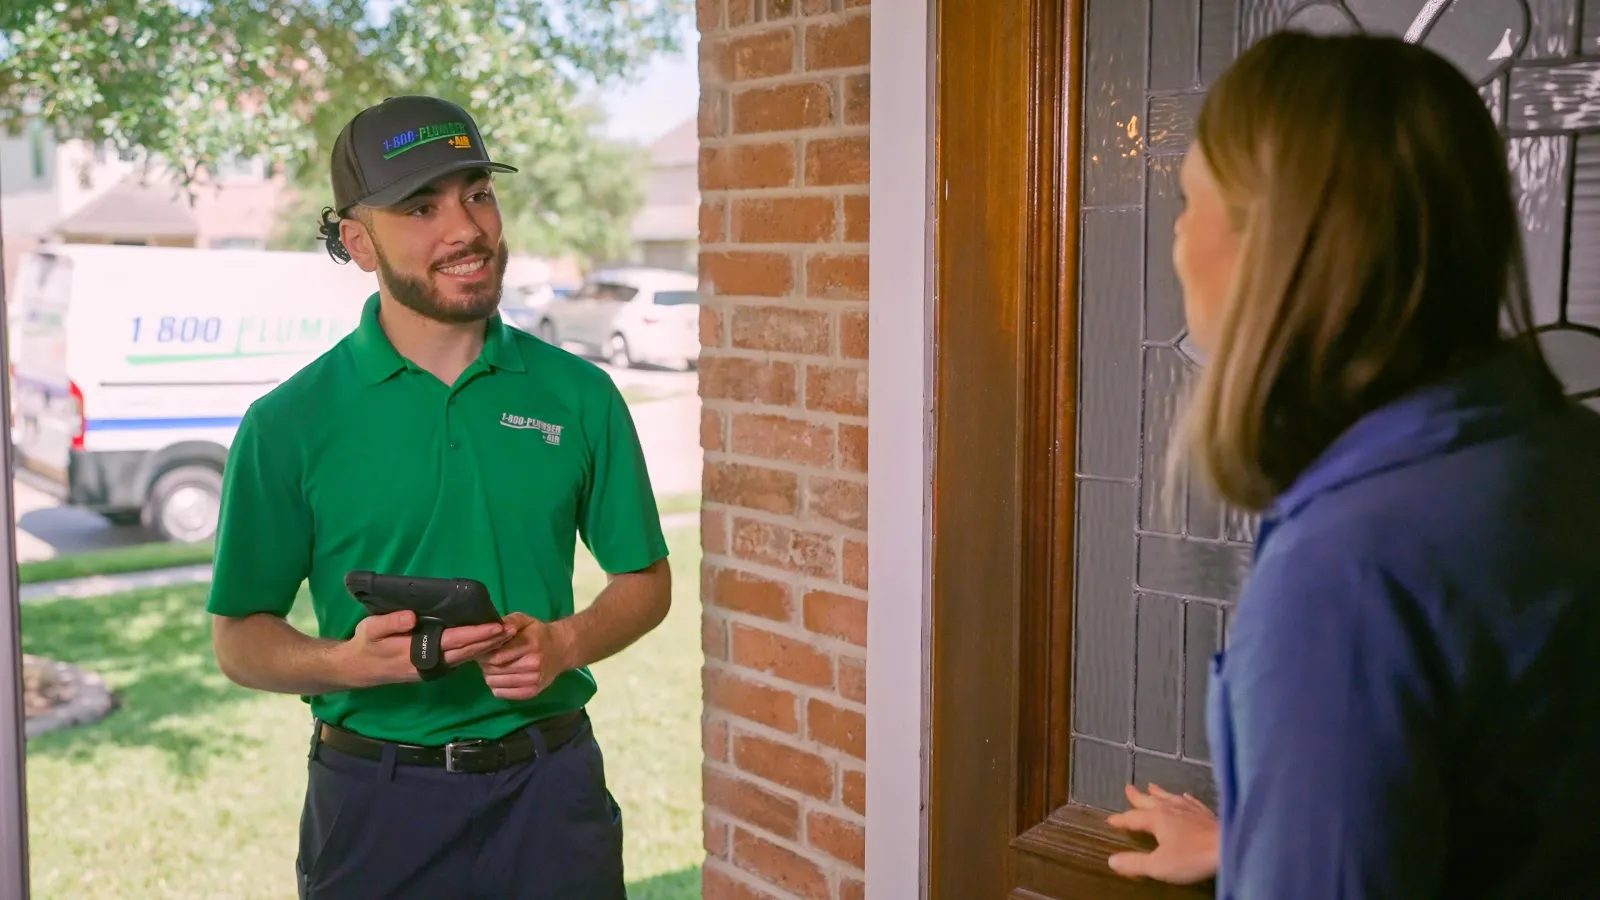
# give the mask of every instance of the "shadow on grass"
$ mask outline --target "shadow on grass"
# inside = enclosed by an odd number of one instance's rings
[[[694,866],[686,869],[632,882],[627,887],[629,900],[699,900],[702,891],[701,866]]]
[[[159,750],[175,773],[188,778],[202,774],[210,758],[236,754],[254,741],[244,738],[220,716],[225,708],[257,696],[229,682],[217,666],[211,649],[209,616],[204,609],[207,585],[185,585],[88,598],[70,598],[22,605],[22,644],[25,652],[71,663],[101,675],[119,698],[119,707],[101,722],[42,735],[29,741],[28,754],[57,756],[77,761],[88,759],[105,746]]]

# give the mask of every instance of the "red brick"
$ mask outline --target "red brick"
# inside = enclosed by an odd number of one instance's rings
[[[814,811],[808,814],[806,822],[807,843],[831,856],[860,870],[865,868],[865,829],[861,826],[822,812]]]
[[[795,69],[795,31],[791,26],[758,32],[730,39],[720,44],[711,51],[716,61],[716,71],[723,80],[737,81],[774,77],[790,73]]]
[[[846,424],[840,424],[838,432],[839,455],[841,468],[858,472],[868,472],[868,432],[865,426]],[[737,428],[737,419],[734,426]]]
[[[828,536],[795,530],[784,526],[738,517],[733,524],[731,538],[732,551],[735,556],[753,562],[813,576],[831,579],[837,577],[838,562],[832,539]]]
[[[733,763],[743,771],[800,793],[823,800],[831,799],[833,783],[833,766],[826,760],[814,753],[754,735],[735,734],[733,746]]]
[[[807,734],[812,740],[845,752],[865,761],[866,749],[866,721],[864,715],[858,712],[841,708],[813,698],[807,705]]]
[[[791,516],[798,508],[799,477],[792,472],[730,462],[707,462],[703,469],[703,493],[706,501],[731,505]]]
[[[862,300],[868,299],[869,285],[869,263],[867,254],[846,254],[842,255],[820,254],[811,257],[807,262],[807,295],[821,299]]]
[[[864,542],[845,540],[843,551],[843,582],[851,586],[865,591],[868,587],[868,555],[867,546]]]
[[[841,639],[862,647],[867,646],[867,601],[824,591],[810,591],[803,598],[803,616],[805,627],[815,633]]]
[[[869,183],[870,168],[869,153],[869,139],[865,136],[812,140],[807,143],[805,154],[805,179],[808,186],[864,185]]]
[[[843,83],[844,103],[843,118],[846,125],[864,125],[870,123],[870,74],[848,76]]]
[[[866,816],[865,773],[860,770],[844,770],[841,775],[841,796],[845,805],[859,815]]]
[[[838,900],[865,900],[865,883],[847,878],[840,881],[837,896]]]
[[[698,125],[698,134],[700,138],[713,138],[726,135],[728,131],[727,122],[728,95],[726,91],[703,87],[700,101]]]
[[[701,396],[708,399],[717,399],[774,406],[792,406],[797,402],[798,382],[796,366],[791,363],[778,361],[770,362],[745,358],[712,355],[701,359],[699,381]]]
[[[832,197],[804,197],[747,199],[738,201],[733,207],[732,226],[734,240],[747,244],[782,243],[816,243],[834,240],[837,232],[836,204]]]
[[[830,426],[805,420],[773,415],[739,413],[732,420],[730,444],[733,452],[741,455],[788,461],[803,465],[828,466],[833,462],[834,431]]]
[[[701,536],[702,550],[708,554],[726,554],[728,545],[727,541],[726,518],[725,514],[718,510],[708,510],[703,508],[701,514]]]
[[[706,668],[702,673],[706,705],[786,733],[797,733],[798,729],[796,694],[743,679],[725,670]]]
[[[766,673],[778,678],[806,686],[826,688],[833,685],[832,663],[829,657],[804,642],[736,622],[732,630],[732,662],[736,665]]]
[[[838,23],[808,25],[805,36],[805,65],[807,70],[819,70],[865,66],[870,62],[870,19],[868,15],[859,15]]]
[[[833,11],[833,4],[834,0],[803,0],[802,5],[802,10],[803,14],[809,16],[822,15]]]
[[[840,356],[846,359],[866,360],[869,355],[869,317],[866,313],[849,312],[839,314],[839,344]]]
[[[736,27],[745,25],[755,21],[755,8],[756,0],[726,0],[727,6],[727,23],[729,27]]]
[[[841,697],[855,703],[865,704],[867,699],[866,664],[862,659],[841,656],[838,661],[838,692]]]
[[[707,601],[721,608],[779,621],[790,621],[793,617],[790,586],[737,569],[721,569],[705,582],[710,588]]]
[[[701,253],[702,281],[708,293],[716,295],[739,295],[777,297],[788,295],[793,290],[795,276],[793,259],[789,255],[781,253],[741,251]]]
[[[809,518],[825,520],[859,530],[866,530],[868,521],[867,486],[862,482],[815,476],[808,479],[805,507]]]
[[[703,201],[699,211],[699,241],[703,244],[721,243],[727,239],[726,224],[727,205],[720,201]],[[846,208],[848,216],[849,204],[847,198]]]
[[[857,8],[864,8],[870,6],[872,0],[844,0],[844,6],[846,9]]]
[[[702,191],[781,188],[794,186],[796,178],[796,156],[793,141],[770,142],[772,143],[742,144],[701,148],[699,160],[700,184]]]
[[[788,849],[759,837],[742,829],[735,829],[733,844],[733,860],[736,865],[787,892],[809,900],[831,900],[831,893],[827,877],[818,864]]]
[[[830,351],[832,334],[828,314],[820,310],[797,309],[790,307],[746,306],[734,308],[731,332],[732,345],[737,348],[786,353],[826,356]]]
[[[699,315],[700,337],[702,348],[714,348],[722,346],[723,342],[722,316],[716,308],[708,305],[701,305]]]
[[[844,415],[863,416],[867,415],[867,371],[863,368],[851,368],[820,366],[807,366],[805,392],[807,409],[839,413]]]
[[[717,410],[702,408],[701,425],[700,433],[701,437],[701,445],[704,450],[715,452],[725,449],[724,436],[726,432],[723,415]]]
[[[764,10],[766,21],[775,21],[792,17],[796,11],[796,0],[765,0]]]
[[[869,197],[865,195],[851,195],[843,198],[844,218],[845,216],[844,235],[845,241],[853,243],[867,243],[870,239],[870,204]]]
[[[703,814],[703,840],[705,852],[712,857],[727,859],[730,841],[728,824],[716,819],[709,815]]]
[[[703,735],[703,746],[707,759],[726,762],[728,760],[729,746],[728,727],[726,722],[719,720],[705,720],[702,725]]]
[[[828,83],[818,81],[783,84],[770,87],[749,88],[732,95],[732,131],[737,134],[750,134],[818,128],[831,124],[834,118],[832,91]]]
[[[703,616],[702,621],[702,648],[705,655],[710,658],[721,660],[728,660],[728,635],[726,622],[709,616]]]
[[[715,867],[707,866],[702,872],[702,900],[774,900],[773,895],[756,890],[737,880]]]
[[[766,789],[750,781],[725,775],[708,768],[703,768],[703,794],[705,806],[728,814],[750,825],[791,840],[799,838],[800,808],[797,801]]]
[[[697,26],[700,31],[705,32],[716,30],[722,23],[723,0],[697,0],[696,6],[697,18]]]

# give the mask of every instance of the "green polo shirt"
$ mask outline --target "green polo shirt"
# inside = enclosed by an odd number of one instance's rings
[[[579,535],[607,573],[638,571],[668,555],[637,432],[618,389],[604,370],[493,319],[480,357],[450,386],[405,360],[380,329],[377,295],[371,297],[357,328],[339,344],[251,405],[240,424],[227,460],[208,611],[225,616],[288,615],[301,584],[308,580],[319,632],[323,638],[348,639],[366,610],[344,588],[345,573],[359,569],[424,577],[473,578],[487,585],[498,609],[552,621],[572,614],[575,541]],[[537,719],[577,709],[593,696],[597,685],[587,668],[566,673],[531,701],[505,701],[492,695],[477,664],[468,664],[433,682],[390,685],[308,698],[315,716],[373,738],[421,744],[503,736]]]

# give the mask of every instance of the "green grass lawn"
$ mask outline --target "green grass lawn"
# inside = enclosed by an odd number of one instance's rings
[[[27,584],[66,579],[210,563],[213,557],[213,545],[209,542],[189,544],[155,542],[73,554],[18,564],[19,583]]]
[[[63,599],[25,604],[22,611],[24,651],[82,665],[103,675],[121,697],[123,707],[96,725],[41,736],[28,743],[27,769],[32,884],[35,900],[292,898],[294,853],[305,777],[309,714],[299,698],[250,692],[228,683],[210,653],[203,584],[85,599]],[[700,897],[700,629],[698,532],[692,528],[671,530],[675,605],[665,624],[628,651],[595,667],[601,690],[590,707],[605,752],[610,786],[624,808],[631,900],[689,900]],[[599,592],[605,577],[580,547],[576,589],[581,602]],[[303,628],[309,627],[309,605],[301,603],[292,618]]]

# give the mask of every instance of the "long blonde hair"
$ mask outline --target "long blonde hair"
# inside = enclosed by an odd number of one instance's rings
[[[1428,50],[1392,38],[1365,36],[1322,37],[1283,31],[1248,48],[1211,89],[1197,121],[1197,142],[1240,230],[1240,256],[1217,336],[1187,407],[1176,448],[1190,459],[1223,499],[1245,510],[1263,510],[1348,427],[1369,411],[1494,353],[1507,341],[1502,312],[1550,391],[1561,390],[1535,345],[1519,224],[1503,140],[1477,91],[1453,65]]]

